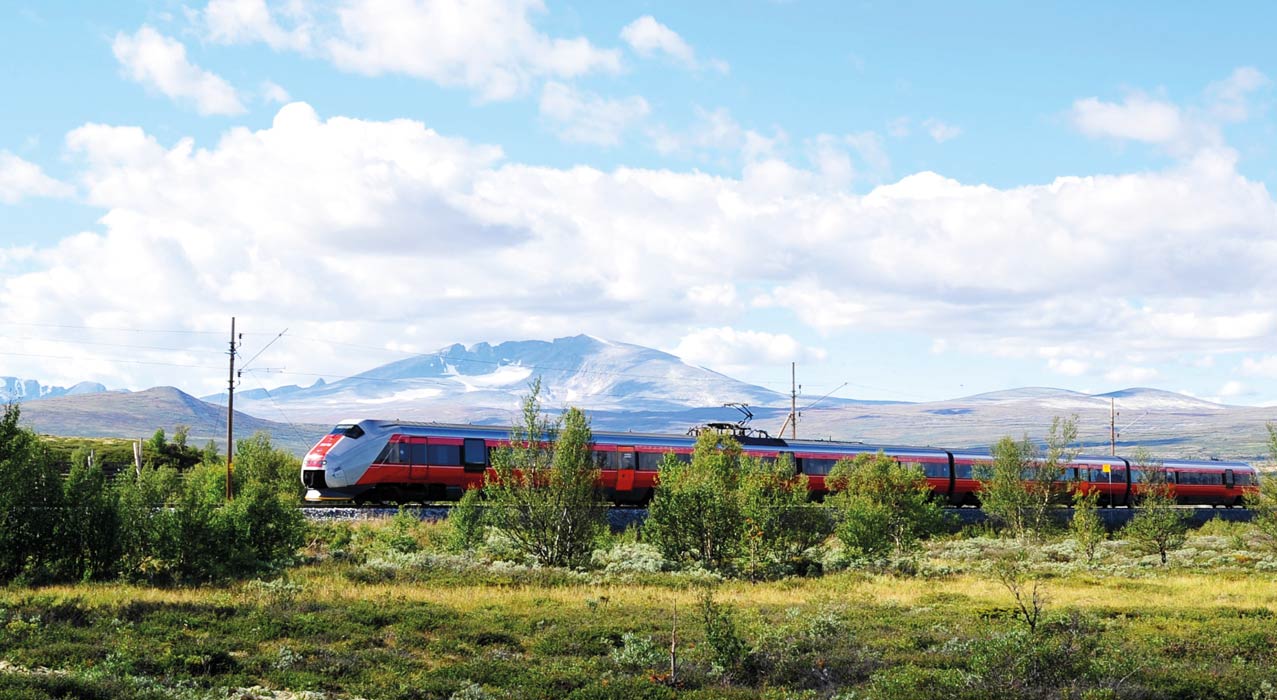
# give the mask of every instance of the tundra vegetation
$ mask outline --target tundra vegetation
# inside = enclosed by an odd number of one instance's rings
[[[597,525],[595,494],[576,490],[593,468],[576,460],[589,438],[584,416],[566,415],[550,441],[534,439],[543,423],[525,421],[526,440],[503,458],[511,475],[465,498],[447,521],[425,522],[408,508],[389,518],[301,523],[293,519],[294,485],[270,477],[297,469],[259,437],[259,453],[271,459],[237,468],[238,497],[226,504],[215,461],[184,467],[159,463],[108,478],[84,460],[65,467],[10,411],[0,425],[2,523],[0,559],[9,586],[0,590],[0,696],[40,698],[777,698],[1239,698],[1277,698],[1277,555],[1265,524],[1212,521],[1154,549],[1125,529],[1108,538],[1092,504],[1079,503],[1083,521],[1057,528],[1033,510],[1058,496],[1023,502],[1023,528],[1006,521],[960,529],[926,498],[918,468],[873,455],[835,466],[829,498],[813,504],[789,464],[750,459],[728,436],[703,435],[690,462],[668,459],[646,523],[617,533]],[[580,545],[544,547],[538,498],[581,511]],[[525,480],[523,459],[533,460],[544,476]],[[561,485],[579,498],[550,493]]]

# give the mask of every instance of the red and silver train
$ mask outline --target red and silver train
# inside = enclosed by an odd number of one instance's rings
[[[377,420],[354,420],[339,424],[308,453],[302,462],[301,477],[308,501],[417,502],[458,499],[465,489],[479,487],[490,468],[492,451],[509,445],[509,428]],[[745,453],[770,461],[788,454],[798,473],[807,474],[813,495],[825,493],[825,477],[839,459],[881,452],[903,463],[919,464],[936,496],[952,506],[978,505],[980,485],[976,477],[981,466],[992,462],[987,452],[876,445],[853,442],[785,439],[736,434]],[[697,438],[685,435],[594,431],[592,448],[600,473],[600,488],[606,499],[618,504],[642,504],[651,499],[660,465],[667,454],[688,462]],[[1168,460],[1160,464],[1180,503],[1231,507],[1240,506],[1258,490],[1257,471],[1245,462]],[[1122,457],[1080,456],[1070,462],[1062,479],[1100,492],[1102,505],[1132,505],[1148,475],[1142,469]]]

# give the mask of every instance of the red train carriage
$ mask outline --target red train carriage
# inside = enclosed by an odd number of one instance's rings
[[[468,488],[479,487],[491,466],[492,451],[509,445],[509,428],[370,420],[340,423],[311,450],[302,463],[301,478],[310,501],[341,500],[392,502],[455,500]],[[901,462],[919,465],[936,497],[953,506],[979,505],[979,470],[992,462],[987,453],[926,448],[870,445],[854,442],[793,440],[737,435],[746,454],[769,460],[791,457],[797,473],[807,474],[814,496],[826,492],[825,478],[837,460],[881,452]],[[605,498],[620,504],[642,504],[651,498],[660,466],[667,455],[689,462],[696,441],[692,436],[594,431],[593,452]],[[1175,460],[1162,464],[1180,503],[1231,506],[1242,504],[1258,487],[1256,471],[1246,463]],[[1068,481],[1101,492],[1104,505],[1131,505],[1147,477],[1121,457],[1082,457],[1072,460],[1061,479],[1063,489]]]

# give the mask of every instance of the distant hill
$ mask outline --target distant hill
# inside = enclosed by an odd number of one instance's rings
[[[204,402],[173,387],[158,387],[137,392],[116,392],[69,395],[21,403],[22,423],[40,433],[66,436],[148,438],[160,427],[170,434],[176,425],[187,425],[190,429],[189,441],[199,446],[213,439],[224,453],[226,426],[226,408]],[[311,447],[331,426],[277,423],[235,411],[235,440],[247,437],[260,430],[270,433],[275,444],[299,454]]]
[[[236,437],[262,429],[300,455],[337,421],[364,417],[498,425],[511,425],[532,378],[543,379],[543,406],[552,411],[571,405],[587,410],[596,429],[677,432],[711,421],[736,421],[742,413],[722,405],[729,402],[749,403],[755,427],[778,432],[788,413],[790,396],[685,363],[674,355],[649,348],[582,335],[550,341],[515,341],[496,344],[456,345],[373,368],[343,380],[236,393]],[[1132,388],[1096,395],[1048,387],[1025,387],[927,403],[882,402],[829,398],[801,413],[798,437],[858,440],[874,443],[986,448],[1002,436],[1043,438],[1054,417],[1078,415],[1081,438],[1090,452],[1108,452],[1110,404],[1117,404],[1120,453],[1143,445],[1161,456],[1264,458],[1265,422],[1277,419],[1277,409],[1228,406],[1153,388]],[[42,393],[43,399],[22,401],[27,422],[43,432],[76,436],[148,437],[156,428],[190,424],[192,440],[224,442],[224,394],[197,399],[170,387],[133,393],[100,391],[101,384],[82,383],[55,397],[39,384],[19,387],[24,396]],[[817,397],[799,397],[799,407],[810,405]]]

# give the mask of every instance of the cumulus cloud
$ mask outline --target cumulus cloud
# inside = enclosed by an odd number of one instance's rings
[[[622,29],[620,36],[636,53],[645,58],[664,56],[688,68],[695,69],[701,68],[702,64],[697,58],[695,51],[679,34],[648,14],[633,21]],[[728,64],[720,60],[709,61],[709,66],[720,72],[725,73],[729,70]]]
[[[23,159],[8,151],[0,150],[0,203],[13,204],[30,197],[65,197],[72,193],[71,187],[45,174],[39,166]]]
[[[611,146],[619,143],[624,132],[649,114],[650,109],[646,100],[639,96],[633,96],[620,99],[609,99],[556,82],[548,82],[543,88],[539,107],[542,117],[548,120],[562,139],[566,141],[604,146]]]
[[[738,176],[640,168],[542,167],[508,161],[499,148],[441,135],[418,121],[322,118],[302,103],[282,107],[268,129],[228,129],[216,143],[166,142],[136,127],[87,124],[66,136],[87,204],[101,209],[100,227],[24,257],[25,273],[0,278],[0,321],[48,321],[221,330],[232,312],[248,325],[350,343],[386,337],[428,348],[459,340],[555,336],[582,332],[663,347],[685,346],[707,358],[715,341],[761,353],[788,345],[784,336],[737,330],[759,317],[791,317],[829,338],[898,330],[941,339],[954,351],[1037,358],[1063,373],[1102,373],[1115,366],[1150,367],[1167,358],[1235,352],[1261,353],[1277,339],[1277,316],[1268,300],[1277,294],[1277,205],[1263,184],[1240,175],[1232,161],[1204,154],[1159,171],[1058,179],[1044,184],[1006,188],[966,184],[924,171],[858,194],[821,186],[821,172],[771,157],[745,164]],[[279,363],[295,371],[339,367],[344,374],[368,361],[339,346],[282,344]]]
[[[789,335],[755,331],[737,330],[731,327],[719,327],[698,330],[683,337],[671,352],[691,364],[700,365],[730,372],[735,369],[782,365],[791,362],[819,362],[824,360],[827,354],[823,349],[805,347]]]
[[[206,34],[210,40],[225,43],[264,43],[277,50],[286,50],[326,59],[343,71],[368,75],[401,74],[475,92],[481,100],[506,100],[526,93],[539,81],[550,79],[564,80],[594,73],[617,73],[621,68],[620,51],[597,47],[584,37],[562,38],[549,36],[535,28],[531,17],[546,10],[541,0],[346,0],[330,8],[293,1],[275,9],[262,0],[212,0],[202,13]]]
[[[1222,120],[1234,122],[1243,121],[1249,118],[1253,109],[1251,98],[1253,94],[1271,85],[1271,80],[1256,68],[1248,66],[1236,68],[1228,78],[1211,84],[1207,87],[1206,92],[1211,113]]]
[[[246,111],[234,88],[218,75],[202,69],[188,61],[185,47],[179,42],[161,34],[149,26],[144,25],[134,34],[118,33],[113,42],[113,52],[129,79],[156,90],[173,100],[192,103],[199,113],[205,115],[236,115]]]

